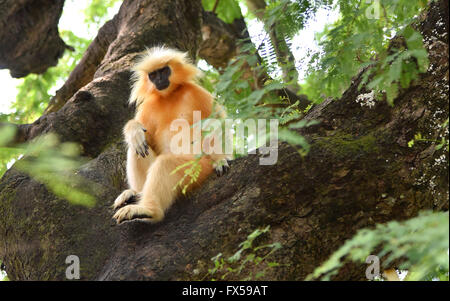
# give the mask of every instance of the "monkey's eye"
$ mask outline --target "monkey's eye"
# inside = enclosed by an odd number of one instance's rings
[[[148,74],[150,80],[152,80],[152,81],[156,79],[157,76],[157,72],[155,71]]]
[[[169,66],[165,66],[165,67],[161,69],[162,74],[168,77],[171,73],[171,70]]]

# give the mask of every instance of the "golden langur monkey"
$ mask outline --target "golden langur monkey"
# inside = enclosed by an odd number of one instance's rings
[[[185,168],[181,168],[174,173],[176,169],[192,160],[196,159],[195,154],[172,154],[170,146],[171,138],[178,133],[170,129],[172,121],[179,119],[185,120],[189,123],[191,134],[189,143],[193,144],[192,126],[194,122],[193,113],[197,111],[201,112],[201,120],[216,114],[225,117],[223,109],[216,103],[210,93],[194,82],[200,71],[188,61],[186,53],[164,47],[156,47],[147,50],[133,69],[133,76],[134,82],[129,102],[136,105],[136,116],[125,125],[123,132],[128,147],[126,169],[129,188],[121,193],[115,201],[113,207],[118,210],[114,213],[114,218],[118,223],[137,218],[142,218],[153,222],[157,222],[163,219],[166,212],[180,193],[181,187],[189,182],[189,177],[183,180]],[[194,184],[187,189],[197,187],[215,170],[220,176],[229,169],[226,159],[231,159],[230,155],[213,153],[209,155],[203,155],[199,161],[201,171]],[[133,204],[127,204],[134,197],[138,201]],[[181,180],[186,182],[179,185]]]

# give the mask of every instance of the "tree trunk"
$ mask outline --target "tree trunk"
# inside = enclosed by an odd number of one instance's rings
[[[64,0],[6,0],[0,2],[0,69],[10,69],[11,77],[23,77],[31,73],[43,73],[48,67],[55,66],[66,48],[72,49],[66,45],[59,36],[57,24],[62,12]]]
[[[97,185],[94,193],[98,200],[93,208],[72,205],[54,196],[41,184],[13,168],[6,172],[0,183],[0,258],[5,264],[9,278],[13,280],[27,280],[65,279],[66,257],[73,254],[81,259],[81,279],[120,280],[175,280],[212,279],[207,270],[213,266],[211,258],[219,253],[230,256],[239,249],[239,244],[256,228],[271,225],[271,231],[258,239],[257,244],[279,242],[283,247],[270,256],[270,261],[280,263],[278,267],[269,268],[265,265],[252,265],[238,276],[234,275],[226,279],[240,279],[251,273],[266,272],[261,279],[276,280],[302,280],[359,229],[392,220],[403,220],[417,215],[423,209],[448,210],[448,168],[446,163],[437,164],[435,159],[443,155],[448,163],[448,154],[443,150],[436,150],[434,143],[417,143],[411,149],[407,144],[418,131],[430,138],[438,137],[444,129],[438,127],[448,116],[448,1],[434,1],[421,26],[430,56],[431,68],[409,88],[400,92],[392,108],[382,101],[371,108],[356,103],[357,95],[370,91],[358,91],[359,76],[339,100],[328,100],[312,109],[305,118],[319,120],[320,124],[302,130],[312,149],[304,158],[292,147],[284,143],[279,144],[277,164],[269,166],[259,165],[259,156],[253,155],[232,161],[230,173],[220,178],[211,178],[203,187],[187,197],[179,198],[162,223],[150,224],[136,220],[116,226],[111,217],[113,213],[110,205],[125,185],[125,147],[121,140],[121,127],[133,115],[126,103],[129,91],[129,68],[137,54],[143,47],[162,43],[188,51],[194,56],[199,48],[201,36],[201,1],[136,0],[124,2],[118,14],[111,22],[117,30],[91,81],[75,93],[60,110],[44,116],[34,124],[20,127],[24,141],[50,131],[59,134],[63,139],[78,142],[83,146],[84,155],[94,159],[80,169],[79,174]],[[365,280],[364,266],[353,264],[344,266],[336,278],[342,280]]]

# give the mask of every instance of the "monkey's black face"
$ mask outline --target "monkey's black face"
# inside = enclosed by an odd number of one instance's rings
[[[169,77],[171,73],[171,70],[169,66],[166,66],[162,68],[154,71],[148,74],[148,76],[150,80],[155,86],[158,90],[163,90],[167,88],[170,84]]]

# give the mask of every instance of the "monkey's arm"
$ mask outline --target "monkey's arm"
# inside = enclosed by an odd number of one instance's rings
[[[145,157],[149,155],[149,150],[151,151],[146,140],[145,135],[146,130],[143,125],[134,119],[131,119],[125,126],[123,131],[126,143],[127,143],[129,148],[134,150],[138,156],[139,155]]]
[[[230,168],[228,162],[233,159],[233,153],[232,148],[233,142],[232,133],[225,128],[220,127],[220,132],[215,131],[211,134],[213,135],[209,137],[222,144],[222,152],[218,154],[213,152],[210,157],[213,161],[213,166],[217,175],[217,176],[221,176],[227,172]],[[216,117],[215,118],[225,119],[227,115],[224,108],[218,103],[214,101],[213,106],[213,113]],[[227,145],[231,146],[230,150],[227,149]]]

